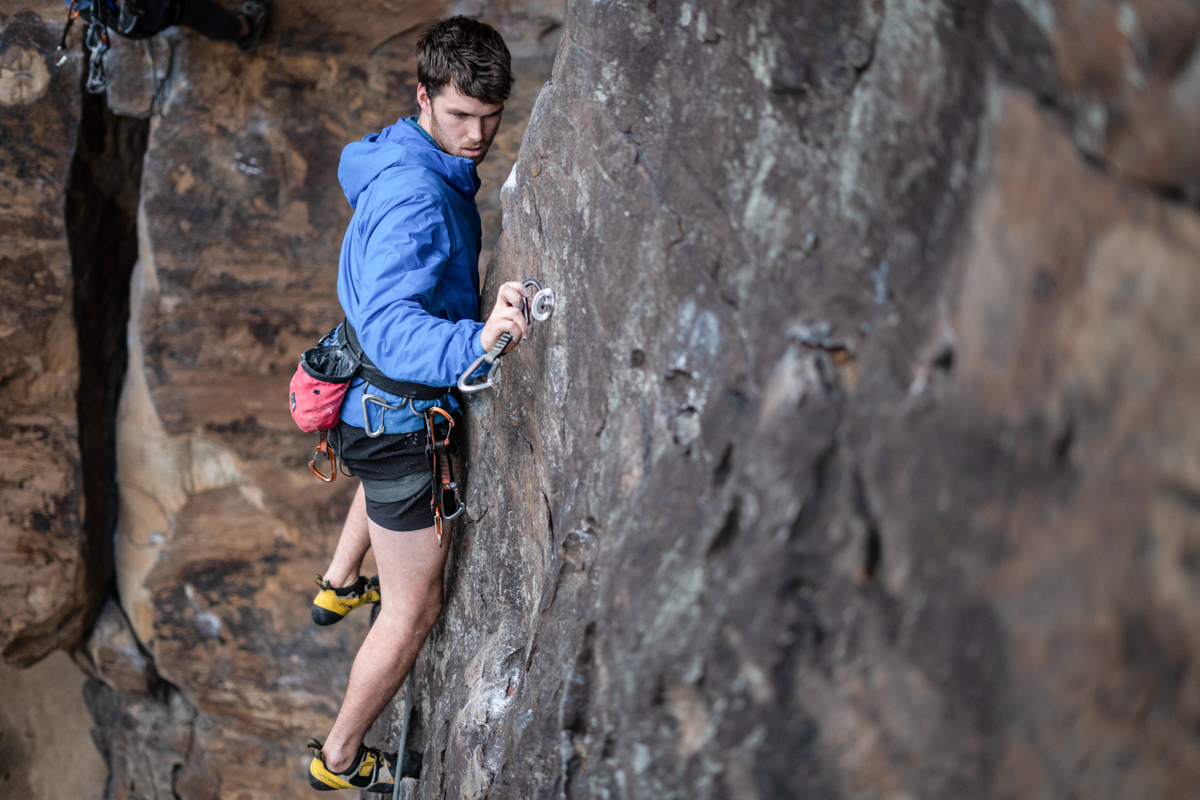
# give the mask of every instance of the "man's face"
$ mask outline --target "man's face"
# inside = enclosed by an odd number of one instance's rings
[[[419,123],[432,137],[442,150],[451,155],[470,159],[478,166],[484,159],[500,125],[503,104],[491,105],[462,93],[452,82],[440,90],[436,97],[430,98],[424,84],[419,84],[417,95],[420,110]]]

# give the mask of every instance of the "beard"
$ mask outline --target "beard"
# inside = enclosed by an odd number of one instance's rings
[[[490,142],[468,142],[462,143],[468,146],[481,148],[480,154],[474,157],[463,155],[460,151],[459,143],[452,142],[446,132],[438,123],[436,114],[430,113],[429,117],[430,125],[430,134],[438,146],[446,153],[454,156],[467,158],[477,165],[483,161],[490,147]]]

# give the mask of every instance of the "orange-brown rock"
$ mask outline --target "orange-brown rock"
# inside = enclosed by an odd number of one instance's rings
[[[1160,187],[1196,202],[1200,197],[1200,71],[1200,6],[1179,0],[1145,0],[1121,3],[1114,0],[1005,0],[996,5],[1013,17],[1024,13],[1051,50],[1058,86],[1051,89],[1048,97],[1069,111],[1075,140],[1084,151],[1107,162],[1134,181]],[[1023,53],[1028,64],[1045,51]]]
[[[52,61],[59,29],[32,11],[19,7],[0,11],[0,445],[4,452],[0,465],[0,645],[6,660],[26,666],[57,647],[70,645],[84,635],[89,602],[86,581],[83,495],[75,404],[79,368],[73,308],[72,272],[63,211],[78,119],[78,57],[59,70]]]

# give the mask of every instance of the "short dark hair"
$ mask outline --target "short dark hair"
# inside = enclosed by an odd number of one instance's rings
[[[500,34],[490,25],[462,16],[456,16],[428,26],[416,43],[417,76],[431,98],[451,82],[461,92],[486,104],[501,104],[508,98],[513,81],[511,69],[511,55]]]

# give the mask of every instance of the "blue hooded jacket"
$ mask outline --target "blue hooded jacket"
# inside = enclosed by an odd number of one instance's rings
[[[478,261],[481,245],[480,219],[474,198],[480,184],[473,161],[444,153],[410,117],[344,148],[337,175],[354,213],[343,240],[339,264],[338,297],[348,320],[354,327],[365,353],[385,375],[395,380],[445,387],[455,385],[460,374],[484,352],[480,343]],[[425,422],[408,409],[390,411],[368,404],[370,428],[377,429],[383,416],[384,432],[392,434],[420,430]],[[362,378],[353,381],[342,408],[341,419],[351,425],[363,427]],[[398,406],[403,399],[372,386],[371,392]],[[457,405],[447,396],[437,403],[450,407]],[[418,411],[436,403],[419,401],[415,404]]]

